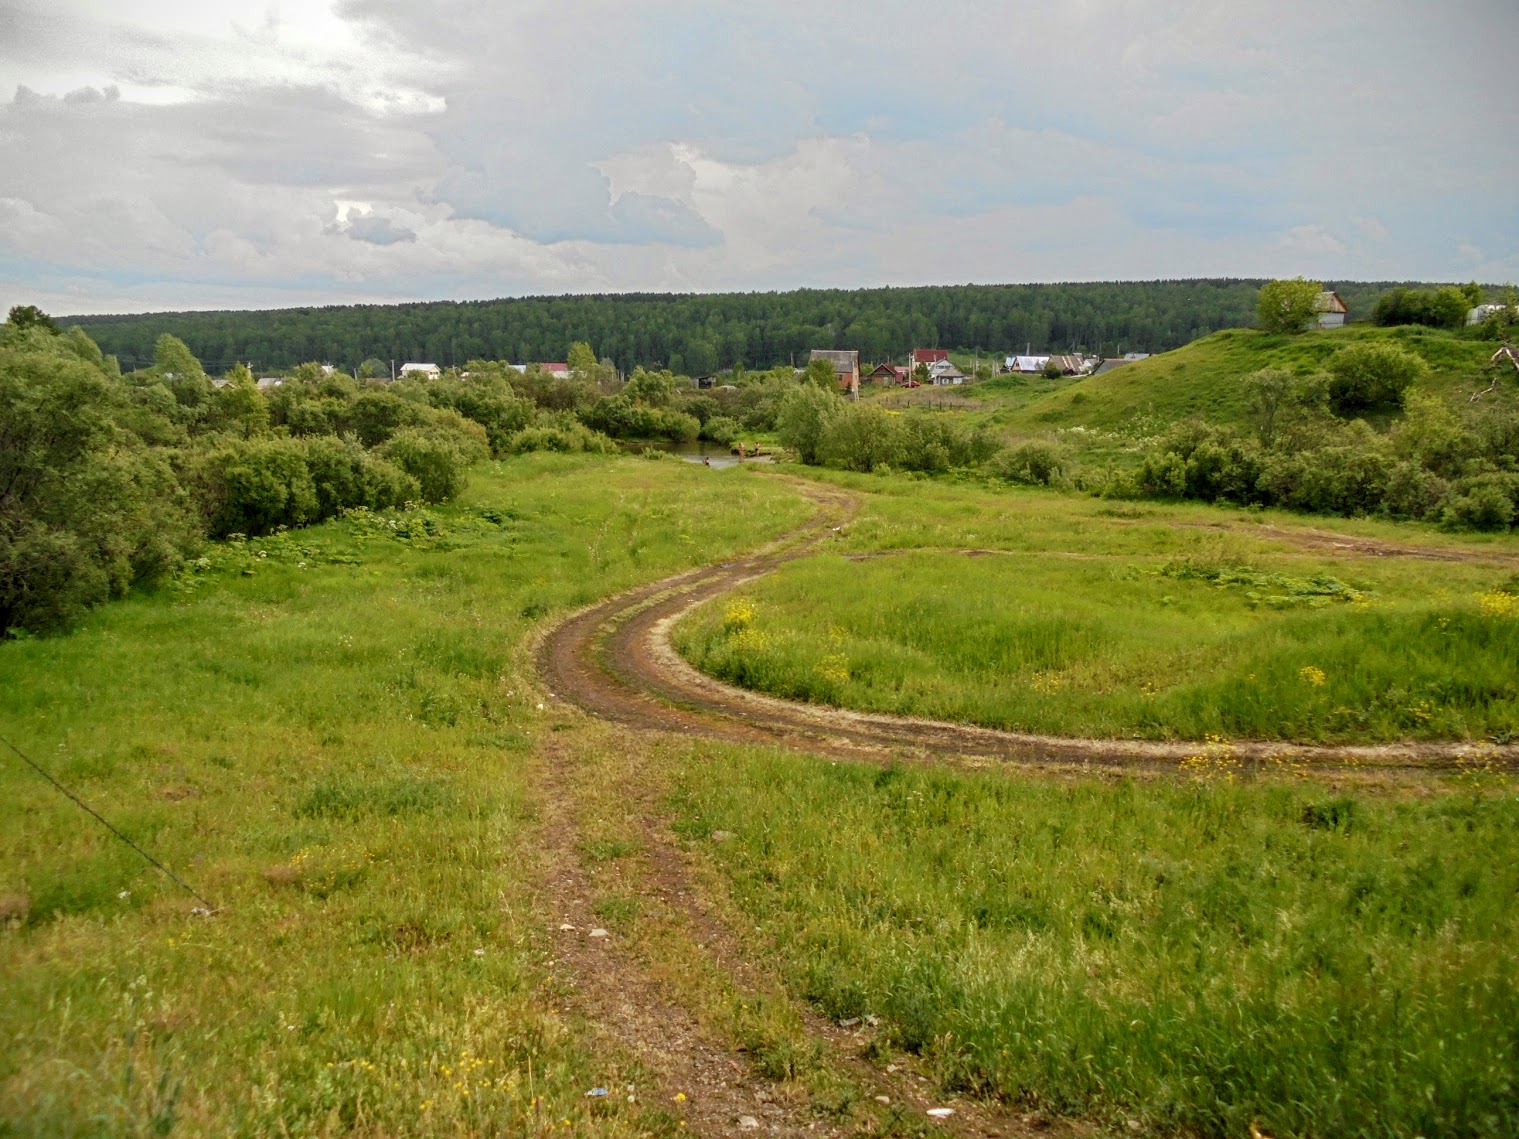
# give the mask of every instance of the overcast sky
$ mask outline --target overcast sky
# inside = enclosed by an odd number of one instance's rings
[[[697,291],[892,284],[1290,275],[1364,279],[1519,280],[1519,4],[1512,0],[1173,0],[745,0],[349,0],[270,3],[206,0],[0,0],[0,307],[27,301],[59,314],[634,290]]]

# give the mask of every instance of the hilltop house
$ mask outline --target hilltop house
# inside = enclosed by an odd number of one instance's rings
[[[400,378],[419,378],[433,380],[440,378],[442,369],[434,363],[420,362],[406,362],[401,365],[400,372]]]
[[[1348,308],[1337,292],[1325,290],[1319,293],[1315,302],[1315,310],[1317,314],[1317,328],[1325,329],[1344,326],[1347,318]]]
[[[827,360],[833,367],[837,384],[840,390],[857,396],[860,382],[859,354],[857,350],[829,350],[815,349],[810,351],[809,362]]]

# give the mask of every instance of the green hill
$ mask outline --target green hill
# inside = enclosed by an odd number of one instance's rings
[[[993,418],[1001,426],[1023,434],[1080,426],[1096,430],[1124,431],[1140,421],[1159,427],[1196,414],[1219,423],[1240,421],[1244,410],[1239,380],[1260,368],[1280,367],[1305,376],[1323,368],[1336,349],[1359,340],[1389,339],[1419,354],[1432,368],[1425,390],[1463,401],[1474,389],[1487,385],[1483,370],[1495,345],[1452,332],[1415,327],[1385,328],[1357,325],[1339,329],[1310,332],[1294,336],[1239,328],[1216,332],[1183,347],[1079,381],[1054,381],[1049,392],[1020,402],[1012,392],[1000,396],[995,381],[982,386],[986,398],[1018,403]],[[1025,383],[1038,385],[1050,382],[1034,379]]]

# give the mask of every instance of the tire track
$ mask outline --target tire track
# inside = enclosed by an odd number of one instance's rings
[[[674,650],[669,639],[674,626],[697,606],[743,586],[793,560],[827,550],[856,508],[856,499],[834,488],[790,479],[820,510],[805,527],[752,555],[674,576],[581,610],[547,633],[537,651],[537,668],[551,695],[600,718],[630,727],[666,731],[738,743],[776,745],[857,758],[977,759],[1047,766],[1171,771],[1202,754],[1239,763],[1245,771],[1367,771],[1379,773],[1519,766],[1519,746],[1484,743],[1412,742],[1383,745],[1314,745],[1242,740],[1214,746],[1193,742],[1064,737],[990,729],[973,725],[791,702],[725,684],[697,671]]]

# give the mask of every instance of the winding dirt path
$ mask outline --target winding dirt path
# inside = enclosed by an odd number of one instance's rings
[[[1171,769],[1200,755],[1260,771],[1348,770],[1397,771],[1519,765],[1519,746],[1484,743],[1414,742],[1384,745],[1331,746],[1243,740],[1207,748],[1198,742],[1079,738],[1004,731],[965,724],[791,702],[735,687],[700,673],[675,652],[669,640],[673,627],[696,606],[749,583],[788,562],[829,549],[856,508],[856,500],[843,490],[793,479],[796,489],[816,501],[820,511],[804,528],[749,556],[685,573],[636,589],[577,613],[547,634],[537,652],[538,669],[552,696],[616,724],[735,742],[790,746],[816,752],[857,757],[976,758],[1029,764],[1134,769]],[[1429,557],[1429,550],[1380,545],[1374,556]]]

